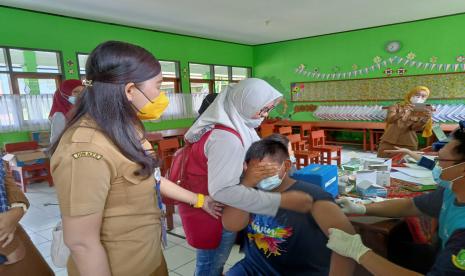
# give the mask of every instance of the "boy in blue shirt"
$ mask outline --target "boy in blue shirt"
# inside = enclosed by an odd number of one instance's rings
[[[260,162],[269,162],[280,168],[273,177],[267,178],[255,183],[249,183],[242,181],[245,185],[268,191],[303,191],[309,194],[314,200],[312,211],[306,215],[286,210],[281,208],[275,217],[253,214],[231,207],[225,207],[222,218],[224,227],[231,231],[239,231],[245,228],[246,236],[243,241],[243,246],[245,258],[236,264],[227,272],[226,276],[247,275],[326,275],[330,274],[339,275],[352,275],[354,267],[354,262],[337,254],[332,253],[326,247],[328,228],[335,227],[354,234],[354,230],[349,221],[334,202],[330,194],[315,185],[291,179],[288,174],[291,167],[287,145],[277,141],[265,139],[252,144],[246,155],[245,166],[246,175],[252,173],[254,165]]]

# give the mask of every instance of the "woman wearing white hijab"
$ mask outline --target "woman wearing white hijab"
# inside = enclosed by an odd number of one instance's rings
[[[274,216],[280,207],[302,212],[308,212],[311,207],[311,199],[307,194],[294,191],[282,194],[262,191],[252,188],[259,180],[276,174],[279,168],[274,168],[267,164],[261,164],[256,167],[255,178],[248,178],[248,185],[240,179],[243,171],[243,164],[246,152],[252,143],[260,139],[255,130],[268,115],[269,111],[281,100],[282,95],[265,81],[255,78],[250,78],[231,86],[217,96],[214,101],[197,120],[185,135],[185,139],[190,143],[198,142],[204,134],[211,130],[211,134],[207,139],[203,150],[207,159],[208,175],[208,193],[218,202],[253,213]],[[215,249],[197,249],[196,275],[216,276],[221,274],[235,239],[235,233],[223,230],[219,247]],[[214,129],[216,125],[221,125],[234,130],[240,135],[241,140],[232,132],[221,129]],[[184,214],[180,210],[181,218]]]

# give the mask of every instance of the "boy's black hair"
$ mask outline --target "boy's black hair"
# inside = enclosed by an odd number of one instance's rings
[[[248,150],[246,154],[245,161],[247,163],[251,160],[263,160],[266,156],[270,156],[272,160],[281,163],[288,159],[289,159],[288,147],[283,144],[282,142],[268,139],[264,139],[253,143]]]
[[[265,140],[269,140],[282,143],[286,148],[288,147],[290,142],[288,138],[282,134],[274,133],[262,139]]]
[[[455,149],[454,149],[457,154],[459,154],[462,160],[465,160],[465,121],[460,121],[459,124],[459,129],[453,132],[452,137],[459,142],[459,145],[456,146]]]

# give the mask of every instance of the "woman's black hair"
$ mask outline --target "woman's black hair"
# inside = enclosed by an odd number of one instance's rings
[[[124,156],[142,167],[134,174],[146,177],[150,176],[158,165],[157,161],[152,155],[146,154],[142,146],[144,127],[132,105],[128,100],[125,91],[125,85],[132,82],[137,85],[154,77],[161,73],[161,66],[158,60],[144,48],[128,43],[116,41],[107,41],[97,46],[90,55],[86,64],[86,79],[91,82],[91,86],[87,86],[71,114],[66,127],[60,136],[50,147],[50,154],[54,153],[64,132],[75,124],[85,115],[94,120],[99,128],[114,144]]]

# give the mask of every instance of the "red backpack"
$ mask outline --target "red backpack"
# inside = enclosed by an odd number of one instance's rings
[[[168,179],[184,188],[193,192],[208,195],[208,171],[207,158],[204,153],[204,148],[205,144],[212,132],[211,130],[202,135],[200,140],[192,144],[188,143],[183,147],[176,151],[173,157],[171,167],[167,174]],[[222,223],[221,218],[217,220],[201,209],[194,208],[187,204],[178,202],[179,207],[179,211],[188,243],[193,247],[199,249],[213,249],[217,248],[221,240],[222,230]],[[218,125],[213,128],[230,132],[237,136],[242,141],[240,135],[233,129],[220,125]]]

